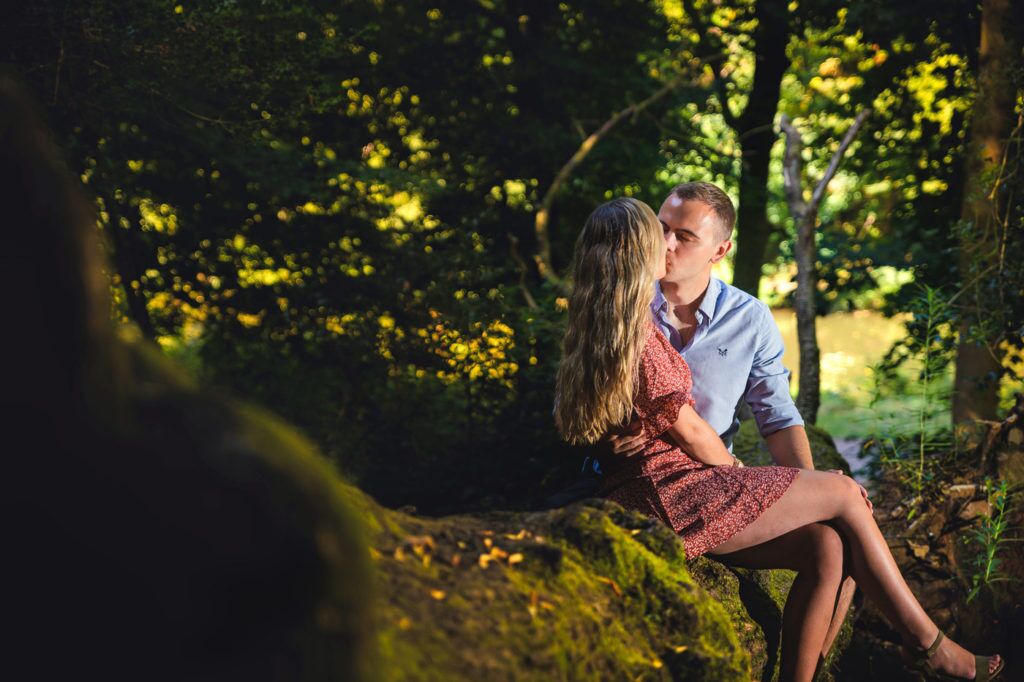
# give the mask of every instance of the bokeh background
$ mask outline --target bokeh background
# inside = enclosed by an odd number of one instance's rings
[[[572,243],[587,214],[604,199],[627,194],[657,206],[676,182],[705,179],[726,188],[740,209],[734,251],[716,274],[771,303],[786,340],[795,391],[798,358],[794,317],[793,220],[783,194],[780,114],[789,115],[803,132],[806,187],[818,179],[859,111],[872,110],[827,189],[816,237],[818,340],[822,349],[820,426],[853,443],[948,430],[957,345],[968,330],[996,359],[979,374],[1001,415],[1022,385],[1022,214],[1020,64],[999,74],[1008,97],[979,102],[981,7],[962,0],[832,2],[828,0],[357,1],[287,2],[276,0],[35,2],[6,10],[0,60],[43,104],[66,158],[92,199],[112,267],[108,274],[121,333],[150,338],[204,381],[263,404],[301,427],[351,480],[389,506],[413,505],[423,513],[532,505],[574,474],[579,454],[560,445],[550,423],[553,380],[560,353]],[[1001,109],[1005,153],[994,168],[971,165],[971,135],[987,104]],[[964,218],[969,187],[998,188],[994,228]]]

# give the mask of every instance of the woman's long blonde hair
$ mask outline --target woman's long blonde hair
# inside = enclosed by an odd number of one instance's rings
[[[626,424],[630,419],[639,361],[647,329],[644,323],[651,315],[649,306],[653,293],[653,282],[659,258],[666,257],[661,224],[649,206],[632,198],[618,198],[601,205],[588,218],[576,242],[573,268],[574,288],[569,301],[567,327],[564,339],[564,355],[557,374],[555,421],[562,438],[574,444],[593,444],[611,428]]]

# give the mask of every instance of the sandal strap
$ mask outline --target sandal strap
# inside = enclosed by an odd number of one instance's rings
[[[929,658],[936,652],[941,642],[945,635],[940,628],[936,637],[933,643],[927,649],[925,653],[926,657]]]
[[[993,673],[989,674],[989,666],[992,656],[975,655],[976,667],[976,671],[975,682],[987,682],[1000,674],[1004,667],[1005,661],[1001,660]]]
[[[989,672],[988,668],[989,664],[989,657],[982,655],[974,655],[976,669],[975,678],[975,682],[988,682],[989,678]]]

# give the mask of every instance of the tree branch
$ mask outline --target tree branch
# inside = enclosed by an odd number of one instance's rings
[[[527,265],[519,253],[518,248],[518,238],[510,232],[506,234],[510,245],[510,256],[519,269],[520,273],[519,285],[528,306],[532,310],[539,309],[536,301],[527,287],[526,280],[528,269]]]
[[[726,152],[723,148],[710,145],[698,137],[696,133],[687,133],[683,131],[671,129],[666,126],[656,117],[647,112],[644,114],[657,129],[665,136],[665,139],[688,140],[691,147],[696,147],[703,155],[714,154],[727,158],[738,159],[741,154]]]
[[[810,210],[816,211],[828,185],[838,168],[841,160],[859,130],[871,112],[870,107],[858,113],[853,123],[846,133],[839,147],[833,155],[824,175],[815,188],[810,203]]]
[[[552,283],[561,291],[567,292],[566,284],[555,272],[552,265],[549,231],[549,216],[555,197],[572,173],[585,159],[601,139],[622,120],[638,114],[673,90],[688,82],[688,78],[680,75],[640,102],[631,105],[617,112],[583,141],[578,149],[559,171],[544,196],[540,207],[535,216],[535,231],[537,242],[537,252],[534,257],[539,273],[542,277]]]

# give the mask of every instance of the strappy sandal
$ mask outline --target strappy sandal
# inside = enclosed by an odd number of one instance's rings
[[[940,628],[934,642],[926,649],[918,649],[912,650],[905,646],[900,648],[914,659],[912,663],[904,665],[904,670],[912,674],[916,673],[928,679],[945,680],[963,680],[967,678],[958,677],[937,671],[931,664],[930,659],[937,650],[945,635]],[[976,671],[975,682],[987,682],[998,676],[1002,671],[1005,665],[1005,660],[1001,658],[997,668],[989,674],[988,667],[993,656],[975,655]]]

